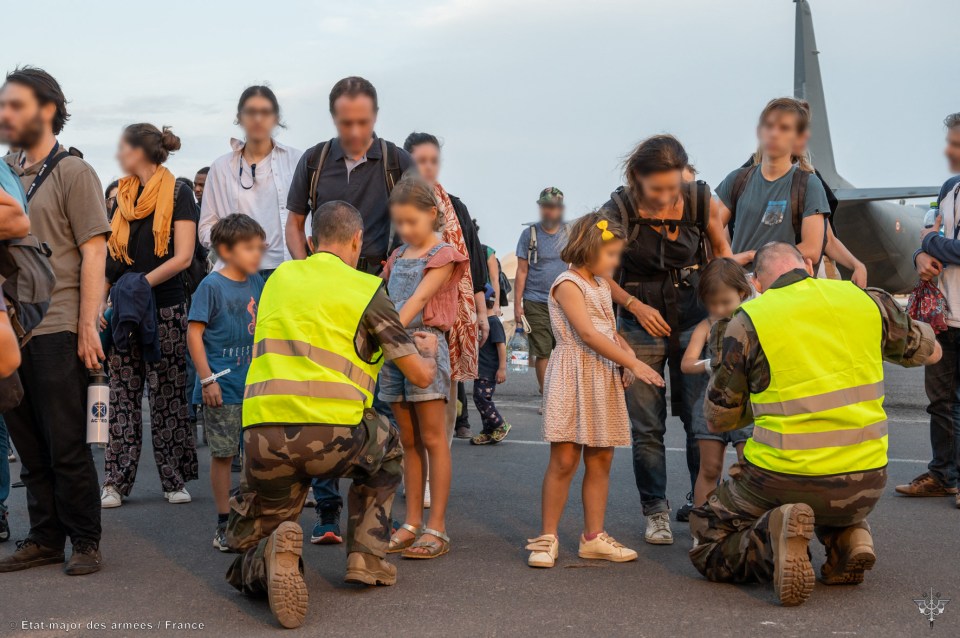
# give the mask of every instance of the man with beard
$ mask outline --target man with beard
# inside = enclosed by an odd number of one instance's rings
[[[64,543],[69,535],[74,549],[64,571],[69,575],[87,574],[100,570],[100,508],[97,470],[85,436],[87,369],[100,369],[104,356],[96,324],[105,284],[106,240],[109,231],[101,185],[91,166],[62,147],[57,139],[69,116],[63,92],[55,79],[40,68],[22,67],[8,74],[0,92],[0,142],[20,147],[20,153],[3,158],[20,179],[27,196],[32,233],[51,248],[50,262],[57,279],[47,314],[23,349],[19,373],[25,394],[19,406],[4,415],[23,465],[21,475],[27,490],[31,530],[13,554],[0,560],[0,573],[65,562]]]

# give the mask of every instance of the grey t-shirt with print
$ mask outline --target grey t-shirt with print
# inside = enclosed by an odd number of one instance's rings
[[[770,242],[796,243],[796,236],[793,226],[790,207],[790,191],[793,173],[799,169],[794,165],[787,173],[778,179],[770,181],[764,178],[760,169],[755,170],[746,183],[737,203],[732,249],[734,253],[758,249]],[[829,214],[830,207],[821,181],[812,176],[808,180],[801,214],[802,218],[817,214]],[[740,168],[729,174],[716,189],[716,194],[726,207],[730,207],[733,186]]]
[[[557,231],[551,234],[544,230],[541,223],[537,223],[537,262],[530,261],[528,265],[528,273],[523,296],[525,300],[535,302],[548,303],[550,289],[557,277],[567,269],[567,264],[561,260],[560,255],[568,240],[568,231],[565,224],[561,224]],[[530,237],[530,227],[526,227],[521,233],[516,250],[517,259],[527,260]]]

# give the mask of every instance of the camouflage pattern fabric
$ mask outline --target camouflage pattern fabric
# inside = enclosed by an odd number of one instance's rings
[[[548,206],[560,206],[563,204],[564,196],[561,190],[555,187],[547,187],[542,190],[536,204]]]
[[[827,555],[835,560],[840,549],[835,540],[842,531],[853,526],[869,529],[866,519],[882,495],[887,476],[886,468],[867,472],[818,477],[799,476],[776,473],[745,463],[731,468],[730,477],[711,494],[705,504],[692,510],[690,516],[691,533],[699,544],[688,553],[693,564],[709,581],[738,583],[771,582],[773,573],[773,557],[769,533],[769,514],[783,504],[806,503],[814,510],[817,537],[826,547]]]
[[[244,430],[245,455],[239,492],[230,502],[231,509],[227,529],[227,542],[232,549],[244,553],[235,559],[227,574],[227,581],[243,593],[258,595],[266,594],[266,574],[263,556],[267,538],[282,522],[299,520],[311,479],[352,478],[348,501],[349,517],[347,536],[347,552],[362,552],[384,558],[390,534],[390,513],[394,496],[402,475],[402,453],[397,432],[385,419],[372,410],[366,410],[360,426],[261,426]]]
[[[764,391],[770,384],[770,370],[755,328],[746,312],[737,312],[732,319],[717,322],[711,333],[710,340],[714,351],[721,354],[715,365],[704,403],[704,416],[716,429],[724,431],[746,426],[754,421],[750,404],[750,394]],[[882,290],[869,288],[865,291],[877,305],[881,315],[883,336],[882,353],[884,360],[906,367],[921,365],[933,352],[935,345],[935,335],[928,324],[912,320],[891,295]],[[778,279],[773,287],[787,286],[809,276],[803,271],[791,271]]]
[[[382,349],[384,360],[389,361],[409,355],[418,353],[413,341],[400,320],[395,306],[386,293],[385,286],[381,285],[369,303],[362,316],[354,340],[357,353],[367,361],[372,361],[378,349]]]

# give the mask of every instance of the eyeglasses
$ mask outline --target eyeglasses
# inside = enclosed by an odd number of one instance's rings
[[[252,119],[263,118],[268,118],[275,117],[277,114],[275,110],[271,109],[261,109],[245,108],[240,111],[240,116]]]

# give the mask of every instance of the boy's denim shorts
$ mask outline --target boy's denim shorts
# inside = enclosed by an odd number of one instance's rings
[[[448,346],[445,335],[440,331],[434,328],[407,328],[409,334],[420,331],[427,331],[436,334],[438,343],[436,360],[437,368],[437,374],[433,382],[427,388],[420,388],[405,378],[397,366],[391,360],[384,364],[379,376],[379,400],[388,403],[396,403],[407,402],[411,403],[438,400],[449,400],[451,384],[451,372]]]

